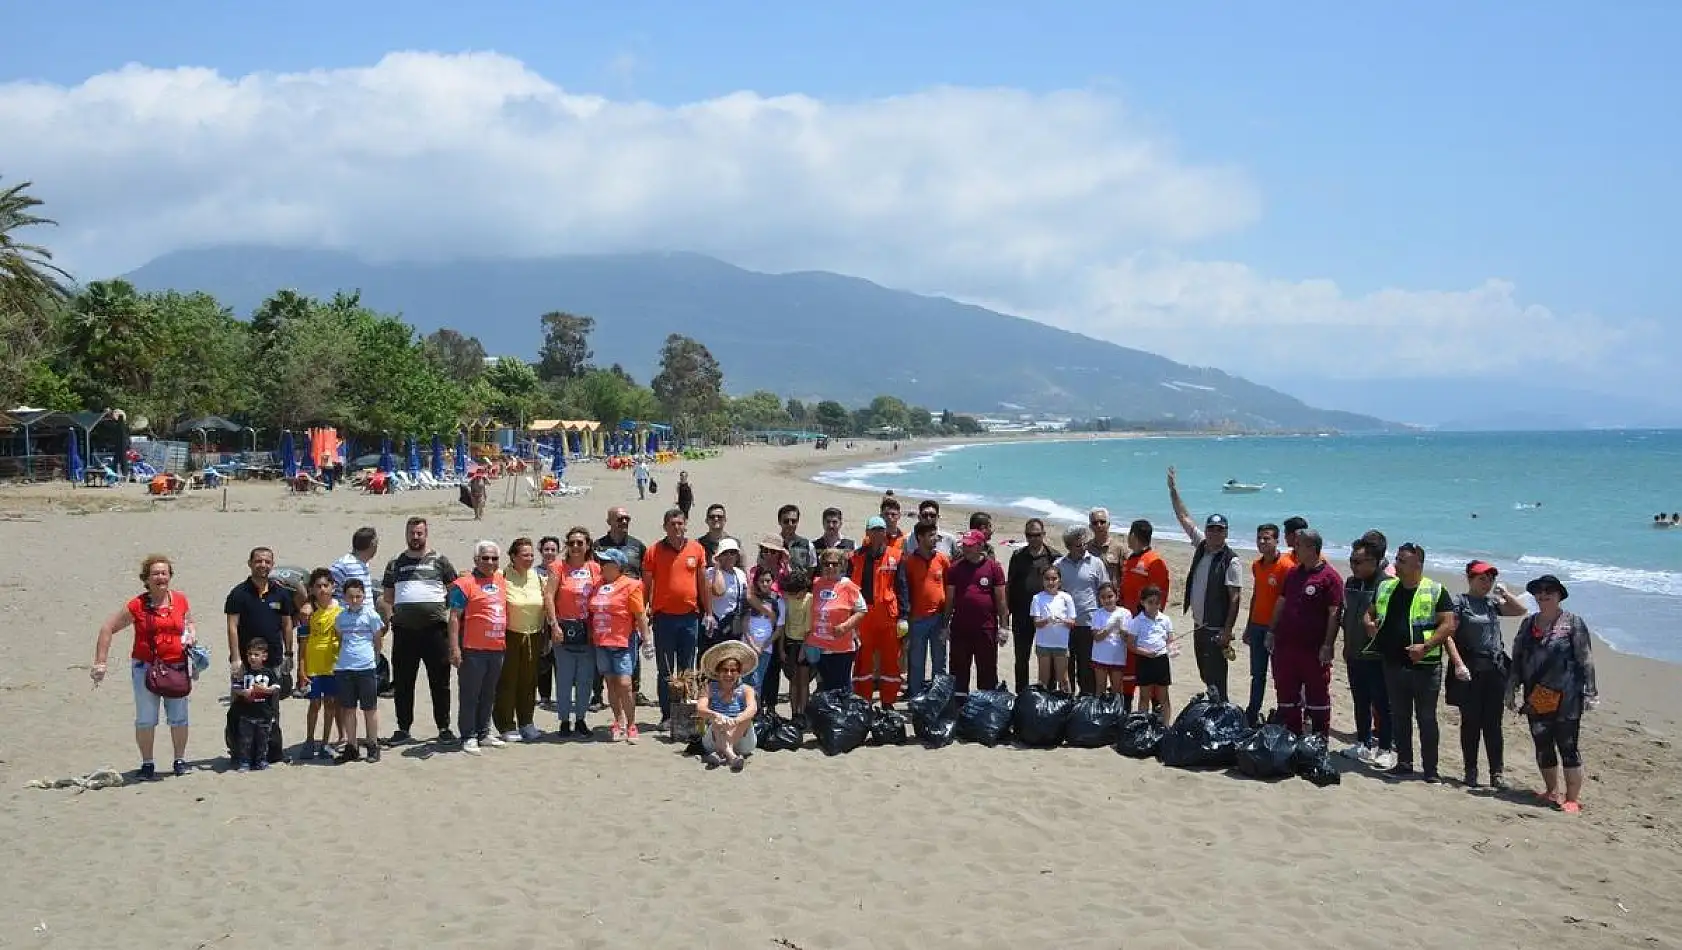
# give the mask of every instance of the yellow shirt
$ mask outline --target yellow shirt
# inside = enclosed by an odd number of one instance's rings
[[[506,591],[507,617],[507,630],[523,633],[536,633],[544,628],[544,578],[535,570],[527,571],[522,577],[512,570],[503,572]]]
[[[317,607],[312,610],[309,618],[307,639],[304,647],[303,670],[305,676],[312,677],[333,674],[340,649],[340,638],[334,622],[342,608],[335,602],[324,608]]]
[[[785,637],[790,640],[804,641],[813,627],[812,596],[809,592],[794,596],[789,596],[785,601],[786,616],[785,621]]]

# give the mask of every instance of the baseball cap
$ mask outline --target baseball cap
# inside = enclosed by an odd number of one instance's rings
[[[1499,574],[1498,569],[1493,565],[1487,562],[1479,560],[1475,560],[1468,563],[1466,567],[1466,573],[1468,577],[1476,576],[1487,574],[1494,576]]]
[[[985,533],[979,530],[969,530],[962,535],[960,539],[960,545],[966,547],[984,547],[987,541]]]
[[[598,561],[612,563],[622,567],[627,565],[628,561],[623,551],[615,548],[601,548],[596,551],[595,556]]]
[[[1219,527],[1224,528],[1228,527],[1228,522],[1225,516],[1220,514],[1211,514],[1206,520],[1205,524],[1206,528],[1213,527]]]
[[[880,529],[885,530],[887,526],[884,518],[877,516],[872,516],[867,521],[865,527],[867,531]]]

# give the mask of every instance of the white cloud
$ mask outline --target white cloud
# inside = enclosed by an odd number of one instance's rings
[[[1381,328],[1427,327],[1451,342],[1461,327],[1550,323],[1577,340],[1616,343],[1616,336],[1515,301],[1513,287],[1496,280],[1464,292],[1386,292],[1350,299],[1328,282],[1270,280],[1239,264],[1192,262],[1181,256],[1198,241],[1242,230],[1262,213],[1259,192],[1239,168],[1184,161],[1160,133],[1103,93],[944,88],[888,98],[835,102],[740,93],[674,107],[571,93],[503,55],[397,53],[368,68],[225,77],[209,70],[129,67],[71,86],[0,84],[0,167],[11,181],[29,178],[63,228],[53,238],[62,260],[87,276],[117,272],[173,249],[234,241],[348,248],[372,257],[543,254],[660,248],[696,250],[763,270],[822,268],[996,305],[1085,332],[1237,371],[1255,357],[1350,361],[1350,342]],[[1432,365],[1444,346],[1410,341],[1373,358]],[[1476,353],[1456,346],[1462,372]]]

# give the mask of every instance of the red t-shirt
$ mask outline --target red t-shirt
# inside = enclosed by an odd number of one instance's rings
[[[181,663],[185,657],[183,639],[189,604],[185,595],[177,591],[171,591],[168,603],[153,608],[147,594],[138,595],[127,604],[135,634],[131,658],[141,662]]]
[[[1328,561],[1323,560],[1319,566],[1311,570],[1301,565],[1296,566],[1286,575],[1281,592],[1282,603],[1277,622],[1274,626],[1275,649],[1319,650],[1324,644],[1331,618],[1343,605],[1344,585],[1341,577]]]
[[[996,633],[998,620],[994,591],[1005,589],[1006,574],[997,561],[989,558],[976,564],[962,557],[947,569],[947,585],[953,588],[952,627],[956,630]]]

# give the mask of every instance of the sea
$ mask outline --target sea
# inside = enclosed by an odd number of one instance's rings
[[[1166,489],[1166,469],[1175,466],[1183,500],[1198,521],[1217,511],[1231,519],[1233,545],[1253,550],[1254,526],[1300,514],[1325,536],[1328,553],[1340,562],[1355,539],[1373,527],[1385,532],[1392,551],[1408,540],[1425,547],[1432,570],[1459,572],[1474,557],[1495,563],[1510,588],[1546,572],[1560,577],[1570,589],[1569,605],[1618,651],[1682,663],[1682,527],[1655,529],[1654,515],[1682,511],[1682,431],[1619,431],[1542,433],[1422,433],[1354,435],[1056,438],[950,446],[818,474],[823,484],[939,499],[946,505],[1033,511],[1056,525],[1085,522],[1088,508],[1104,505],[1120,528],[1138,516],[1151,520],[1159,539],[1183,540]],[[1253,495],[1223,492],[1228,480],[1266,487]]]

